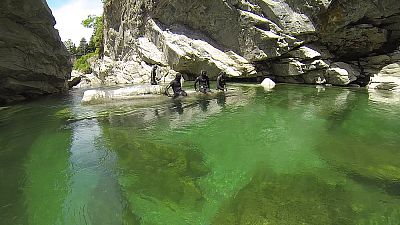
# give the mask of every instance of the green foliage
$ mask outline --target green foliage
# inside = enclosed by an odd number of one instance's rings
[[[64,44],[67,49],[71,55],[75,55],[77,53],[77,49],[75,45],[72,41],[73,40],[69,39],[68,40],[64,42]]]
[[[88,45],[88,52],[95,52],[99,55],[102,51],[103,45],[103,16],[89,15],[86,19],[82,21],[82,25],[87,28],[93,28],[94,30]]]
[[[80,56],[87,55],[85,54],[90,53],[90,51],[88,51],[88,44],[85,38],[82,38],[80,41],[79,45],[76,52],[77,55]]]
[[[86,19],[82,21],[82,25],[87,28],[93,28],[93,33],[88,43],[86,39],[84,38],[81,39],[78,47],[75,47],[71,40],[67,41],[66,44],[67,48],[69,48],[72,50],[70,52],[78,58],[75,62],[73,68],[74,69],[84,73],[92,73],[88,60],[95,57],[98,58],[102,52],[103,46],[103,16],[89,15]]]
[[[91,73],[92,71],[90,67],[90,65],[88,61],[91,58],[96,57],[97,59],[98,55],[95,53],[89,53],[85,55],[84,55],[75,61],[74,66],[73,64],[73,69],[76,70],[77,70],[83,73]]]

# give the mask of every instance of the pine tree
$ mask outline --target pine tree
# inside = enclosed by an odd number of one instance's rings
[[[88,44],[85,38],[82,38],[80,41],[80,43],[77,50],[77,55],[80,56],[86,55],[88,52]]]

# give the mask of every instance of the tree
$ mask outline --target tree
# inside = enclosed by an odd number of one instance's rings
[[[76,55],[76,51],[77,51],[75,44],[73,43],[71,39],[68,39],[68,40],[64,42],[64,44],[67,49],[71,55]]]
[[[99,55],[102,53],[103,49],[103,16],[89,15],[86,19],[82,21],[82,25],[87,28],[94,28],[93,33],[89,42],[89,49],[87,49],[91,52],[95,52]]]
[[[87,54],[88,53],[87,49],[88,51],[88,46],[87,42],[85,38],[82,38],[80,41],[80,43],[77,50],[77,55],[82,56]]]

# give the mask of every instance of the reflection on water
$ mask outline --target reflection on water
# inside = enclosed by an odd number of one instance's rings
[[[272,91],[266,92],[260,87],[242,85],[234,87],[235,91],[192,96],[175,99],[164,98],[118,102],[106,105],[80,106],[81,93],[77,92],[65,99],[50,98],[33,103],[0,108],[0,224],[76,225],[83,224],[261,224],[400,224],[400,139],[400,107],[386,95],[385,101],[377,101],[363,89],[319,88],[308,86],[279,85]]]

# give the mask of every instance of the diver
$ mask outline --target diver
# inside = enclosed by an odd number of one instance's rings
[[[179,96],[187,96],[187,94],[182,88],[181,84],[182,74],[178,72],[175,77],[175,79],[171,81],[169,85],[166,87],[165,92],[166,95],[170,96],[168,89],[172,87],[174,93],[173,98],[175,98]]]
[[[226,84],[226,82],[225,77],[226,73],[222,71],[223,72],[220,72],[217,78],[217,83],[216,81],[217,85],[216,83],[217,87],[217,90],[222,91],[227,91]]]
[[[158,66],[156,65],[154,65],[151,71],[151,85],[157,85],[159,80],[156,78],[157,74],[157,70]]]
[[[209,77],[207,76],[207,72],[204,70],[202,70],[201,73],[201,75],[196,78],[194,85],[195,90],[204,93],[211,92],[210,87]],[[197,83],[199,83],[199,88],[197,88]]]

